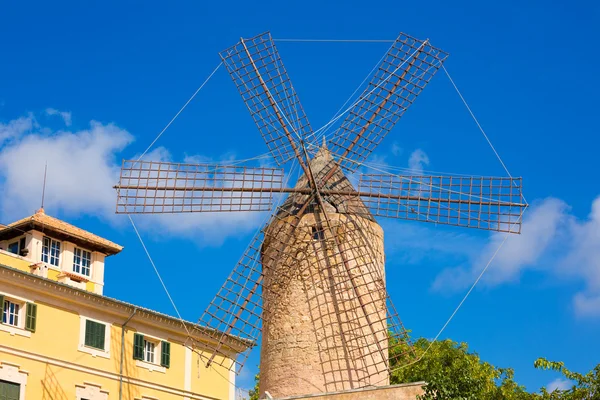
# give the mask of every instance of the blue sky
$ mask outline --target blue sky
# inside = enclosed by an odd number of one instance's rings
[[[515,368],[517,380],[533,390],[548,384],[557,376],[532,369],[537,356],[565,361],[573,370],[586,371],[600,361],[600,211],[597,150],[600,145],[597,111],[600,82],[597,73],[600,5],[581,1],[576,6],[561,2],[348,2],[300,2],[180,2],[172,4],[153,2],[4,2],[0,7],[0,185],[3,193],[0,221],[5,223],[33,212],[39,205],[44,161],[49,161],[47,212],[125,245],[123,253],[107,261],[105,294],[172,314],[172,309],[125,216],[114,216],[114,185],[121,160],[141,153],[219,62],[218,53],[238,40],[270,29],[274,38],[333,39],[394,39],[400,31],[425,39],[450,53],[447,67],[513,175],[523,177],[526,197],[531,203],[521,237],[510,237],[486,276],[441,336],[467,342],[485,359],[499,366]],[[406,326],[418,336],[434,337],[503,237],[478,231],[386,220],[381,222],[386,233],[388,287]],[[234,266],[264,215],[137,217],[136,221],[175,301],[186,319],[196,320]],[[502,168],[445,76],[440,72],[370,159],[405,168],[417,150],[427,156],[426,170],[483,175],[504,175]],[[214,160],[251,158],[267,151],[227,72],[221,68],[153,148],[153,156],[178,161],[193,157]],[[327,122],[389,46],[381,43],[281,43],[277,45],[312,125],[317,128]],[[249,386],[258,361],[253,355],[239,384]]]

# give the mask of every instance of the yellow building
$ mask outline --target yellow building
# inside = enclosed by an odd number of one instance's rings
[[[202,333],[206,328],[154,311],[103,296],[105,258],[121,251],[121,246],[45,214],[42,208],[36,214],[6,226],[0,226],[0,300],[2,315],[0,326],[0,400],[104,400],[235,399],[235,374],[215,363],[206,369],[204,361],[206,350],[201,347],[210,339]],[[243,343],[233,338],[227,354],[231,357],[243,349]]]

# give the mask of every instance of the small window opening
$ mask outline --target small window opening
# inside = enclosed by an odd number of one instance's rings
[[[14,254],[17,254],[22,256],[26,256],[28,251],[27,252],[26,243],[26,238],[22,236],[19,240],[9,244],[7,248],[8,251]]]
[[[312,230],[312,234],[313,240],[323,240],[324,238],[324,232],[323,230],[319,230],[315,227],[313,225]]]
[[[8,246],[8,252],[15,254],[18,254],[19,252],[19,242],[13,242],[15,243],[10,243]]]

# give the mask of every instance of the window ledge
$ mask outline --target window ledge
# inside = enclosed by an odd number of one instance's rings
[[[3,331],[8,333],[12,336],[17,335],[27,337],[31,337],[31,331],[26,330],[22,328],[17,327],[5,324],[1,323],[3,324],[0,324],[0,331]]]
[[[90,354],[94,357],[100,357],[110,359],[110,352],[103,350],[97,349],[83,345],[79,344],[78,349],[78,351]]]
[[[71,276],[63,273],[62,273],[58,275],[58,282],[66,284],[77,288],[82,290],[86,290],[86,282],[73,279]]]
[[[166,368],[157,364],[147,362],[139,360],[136,360],[136,366],[141,367],[147,369],[151,372],[155,371],[158,372],[162,373],[166,373]]]
[[[67,277],[74,281],[78,282],[79,283],[84,282],[88,283],[89,279],[87,276],[73,272],[63,271],[58,275],[58,279],[59,278]]]

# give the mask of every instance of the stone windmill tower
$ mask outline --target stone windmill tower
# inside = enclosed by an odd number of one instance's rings
[[[242,40],[220,55],[278,166],[293,161],[292,170],[298,164],[301,174],[294,188],[284,186],[284,169],[231,165],[187,164],[124,160],[118,190],[117,213],[152,213],[273,211],[269,220],[257,234],[201,318],[214,340],[205,365],[217,363],[240,373],[250,349],[230,364],[230,336],[238,336],[253,346],[261,339],[261,391],[279,397],[325,392],[389,384],[389,368],[411,358],[408,337],[387,294],[384,265],[383,232],[374,217],[380,216],[516,233],[520,232],[522,210],[526,205],[521,194],[521,178],[434,176],[407,176],[387,174],[361,174],[356,188],[346,174],[354,174],[412,103],[448,56],[429,43],[401,34],[380,61],[367,87],[353,103],[323,128],[313,132],[269,33]],[[345,117],[328,142],[318,143],[327,129]],[[389,352],[388,343],[404,343],[405,352]],[[274,195],[284,201],[274,208]]]

